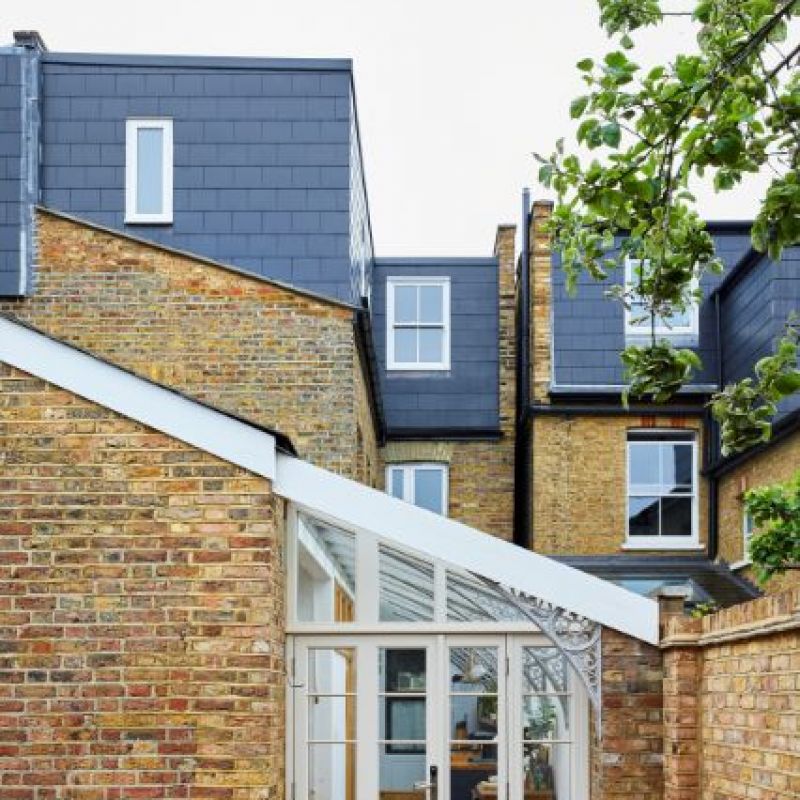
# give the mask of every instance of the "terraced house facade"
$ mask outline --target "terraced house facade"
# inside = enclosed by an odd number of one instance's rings
[[[723,381],[744,375],[779,332],[785,312],[800,299],[792,251],[776,266],[750,251],[745,223],[712,227],[729,269],[694,315],[664,323],[664,333],[702,351],[707,370],[676,402],[663,406],[621,407],[618,351],[639,330],[591,284],[569,300],[544,228],[550,205],[525,200],[518,252],[514,225],[499,225],[492,254],[473,258],[380,258],[372,241],[351,66],[347,60],[248,59],[51,53],[32,31],[0,51],[0,399],[3,451],[0,475],[0,622],[2,795],[15,798],[315,798],[319,800],[542,800],[685,797],[686,783],[665,781],[665,759],[683,757],[684,720],[672,712],[681,692],[660,649],[658,593],[680,598],[662,612],[711,600],[725,607],[760,594],[746,574],[741,489],[787,476],[798,466],[797,409],[786,407],[771,444],[736,459],[720,459],[704,402]]]

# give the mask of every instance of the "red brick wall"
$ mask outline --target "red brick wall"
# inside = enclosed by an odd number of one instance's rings
[[[661,653],[659,649],[609,629],[604,629],[602,643],[602,740],[593,742],[591,764],[592,800],[660,800],[663,796],[663,709]]]
[[[284,713],[283,509],[267,481],[5,365],[0,365],[0,797],[4,800],[120,800],[124,798],[280,799],[283,795]]]

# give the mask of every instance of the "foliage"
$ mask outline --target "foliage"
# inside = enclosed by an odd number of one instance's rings
[[[602,26],[618,46],[597,63],[588,57],[577,63],[588,91],[571,102],[570,113],[577,123],[577,145],[590,153],[590,159],[566,151],[562,139],[549,158],[540,157],[539,181],[555,190],[558,199],[550,222],[555,246],[561,252],[568,287],[573,291],[582,274],[603,281],[629,257],[649,266],[638,275],[635,286],[621,287],[609,293],[629,306],[641,300],[652,319],[667,319],[694,301],[696,283],[702,272],[722,270],[712,238],[698,212],[689,184],[699,179],[710,179],[718,192],[736,188],[746,174],[774,170],[774,176],[753,226],[753,245],[777,260],[785,247],[800,242],[800,77],[791,65],[800,53],[800,44],[786,44],[792,20],[800,14],[800,0],[696,0],[691,16],[697,32],[697,53],[677,54],[672,62],[644,71],[630,56],[635,32],[643,27],[666,24],[661,0],[599,0]],[[629,395],[669,399],[699,365],[684,352],[660,343],[652,325],[650,347],[631,346],[622,354],[630,384]],[[731,387],[731,400],[722,399],[717,406],[719,415],[760,397]],[[748,437],[733,437],[728,447],[736,447]],[[769,401],[759,404],[765,415]]]
[[[781,574],[788,569],[800,569],[800,470],[789,482],[751,490],[745,493],[745,507],[753,519],[755,530],[749,549],[751,559],[756,569],[758,580],[763,583],[774,575]]]
[[[763,358],[755,365],[755,376],[727,386],[715,396],[711,404],[713,416],[720,422],[722,454],[727,455],[742,451],[752,446],[769,440],[778,402],[788,396],[800,390],[800,370],[798,366],[798,327],[790,323],[785,334],[778,344],[774,355]]]
[[[712,601],[711,601],[697,603],[691,610],[690,615],[693,618],[701,618],[716,613],[719,609],[718,605]]]

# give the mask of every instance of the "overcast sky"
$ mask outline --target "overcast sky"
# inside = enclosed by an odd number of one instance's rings
[[[9,43],[13,29],[38,29],[50,50],[298,57],[352,57],[374,235],[377,255],[490,255],[497,223],[519,221],[522,188],[529,185],[535,197],[544,194],[536,185],[532,151],[549,153],[557,137],[573,135],[568,113],[569,100],[582,91],[575,64],[581,57],[602,55],[610,49],[598,26],[596,0],[223,0],[139,0],[134,4],[108,0],[2,0],[2,39]],[[693,42],[685,21],[669,21],[669,29],[647,34],[635,58],[644,65],[693,48]],[[698,191],[707,218],[743,218],[753,214],[756,194],[753,190],[716,195],[710,190]]]

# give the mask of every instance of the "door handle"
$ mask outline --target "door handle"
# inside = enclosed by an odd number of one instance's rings
[[[438,792],[438,767],[432,764],[429,768],[429,780],[414,782],[413,786],[415,790],[423,790],[426,792],[427,800],[437,800]]]

